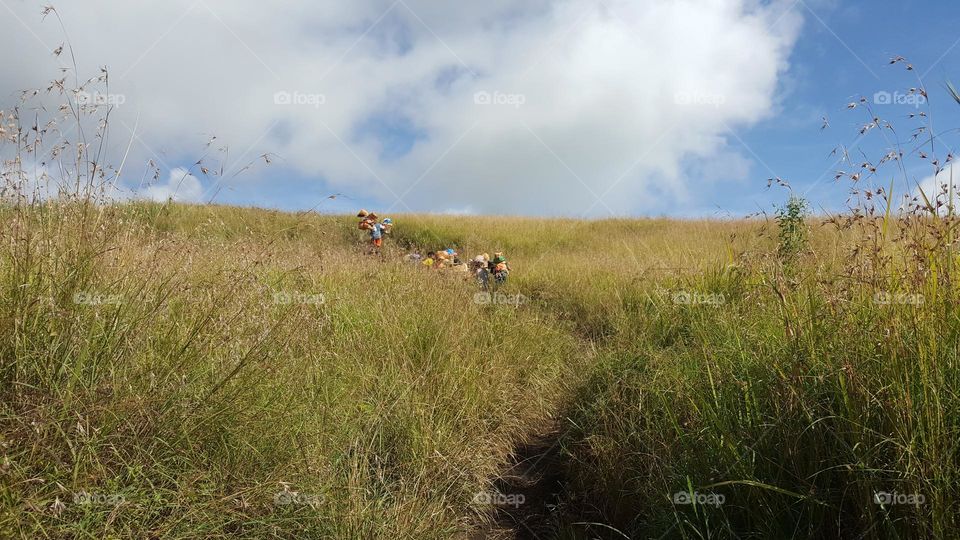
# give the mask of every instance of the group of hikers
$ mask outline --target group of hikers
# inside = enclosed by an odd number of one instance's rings
[[[458,272],[469,278],[473,278],[483,290],[488,290],[492,286],[496,288],[506,282],[510,272],[510,267],[502,252],[495,252],[492,259],[487,253],[480,254],[466,262],[461,260],[458,253],[453,248],[427,253],[425,257],[416,252],[406,255],[407,260],[413,263],[418,263],[432,270],[441,270],[446,269],[451,272]]]
[[[461,260],[456,250],[452,248],[429,252],[424,256],[417,252],[406,255],[406,261],[417,264],[432,270],[439,270],[446,269],[453,272],[461,272],[465,277],[474,279],[484,291],[498,287],[506,282],[510,272],[510,267],[502,252],[495,252],[492,258],[486,253],[478,255],[466,262]],[[357,228],[370,232],[370,250],[367,252],[379,254],[382,247],[383,237],[391,233],[393,222],[391,218],[386,218],[381,221],[376,214],[365,210],[360,210],[356,216],[361,219]]]
[[[385,218],[379,222],[379,217],[374,213],[361,209],[356,216],[361,219],[357,227],[361,230],[369,231],[371,240],[371,246],[370,253],[379,253],[382,246],[382,240],[384,235],[389,235],[392,229],[393,222],[391,218]]]

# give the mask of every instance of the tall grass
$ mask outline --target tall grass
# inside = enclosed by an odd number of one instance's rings
[[[2,318],[4,476],[2,525],[7,536],[157,535],[162,536],[451,537],[484,521],[489,511],[470,502],[495,479],[513,447],[554,419],[559,419],[569,483],[557,526],[568,534],[616,535],[593,521],[634,535],[839,536],[916,537],[947,533],[956,520],[957,317],[944,276],[915,290],[897,273],[886,286],[832,279],[848,260],[841,254],[851,235],[815,225],[792,282],[778,282],[775,235],[759,236],[764,224],[654,221],[575,223],[491,219],[463,234],[457,218],[398,216],[398,240],[430,227],[434,248],[460,241],[465,254],[506,245],[514,272],[507,288],[529,300],[520,306],[474,304],[473,285],[456,276],[403,263],[395,247],[383,262],[364,256],[354,224],[348,218],[304,217],[253,210],[140,203],[101,208],[100,226],[82,226],[83,206],[51,203],[5,211]],[[683,490],[725,495],[721,507],[674,505],[673,496]],[[874,504],[877,492],[924,495],[920,506]],[[536,250],[557,242],[556,230],[568,230],[584,249]],[[86,502],[82,494],[123,495],[120,505]],[[908,267],[904,251],[891,249],[891,260]],[[444,224],[462,235],[445,237]]]
[[[957,376],[957,314],[950,296],[923,291],[923,305],[876,301],[871,289],[855,297],[838,297],[835,289],[811,284],[784,291],[782,298],[757,283],[706,281],[685,286],[702,290],[727,290],[723,305],[693,305],[647,301],[639,311],[635,350],[612,349],[598,364],[571,410],[571,429],[565,442],[583,514],[616,527],[633,537],[666,533],[679,537],[709,536],[919,538],[949,536],[957,524]],[[675,503],[678,492],[723,496],[723,504],[699,506]],[[887,492],[913,497],[919,504],[882,504]]]
[[[953,538],[960,522],[958,365],[960,321],[957,310],[954,192],[952,181],[924,193],[905,171],[904,158],[927,160],[934,175],[943,171],[954,155],[936,156],[940,145],[924,113],[911,141],[896,140],[896,130],[863,99],[850,106],[866,110],[869,122],[863,131],[894,132],[880,160],[856,164],[843,149],[846,172],[837,172],[854,184],[851,210],[814,228],[814,243],[806,246],[801,201],[792,198],[777,217],[778,245],[744,250],[734,266],[675,280],[667,291],[683,291],[667,302],[655,295],[611,307],[631,321],[630,342],[604,349],[587,382],[576,391],[569,410],[570,424],[563,440],[571,480],[565,513],[557,518],[557,533],[572,537]],[[873,188],[871,178],[889,169],[907,195],[894,195],[896,181]]]
[[[0,524],[5,536],[99,537],[106,534],[124,536],[446,537],[463,528],[465,516],[484,514],[469,503],[495,474],[515,441],[554,409],[563,377],[586,357],[581,345],[535,311],[473,304],[470,285],[421,272],[400,262],[375,263],[338,237],[355,226],[346,220],[307,219],[235,209],[170,206],[180,223],[162,217],[156,227],[146,219],[167,213],[156,204],[141,203],[103,209],[103,226],[83,233],[81,206],[48,204],[8,214],[4,229],[2,320],[2,423],[4,476]],[[285,237],[299,223],[327,234]]]
[[[491,490],[514,450],[549,427],[557,430],[565,486],[554,507],[525,509],[553,520],[551,537],[926,537],[950,537],[958,526],[960,416],[955,231],[951,188],[919,196],[900,209],[890,188],[863,193],[856,208],[823,224],[806,218],[795,200],[778,222],[637,220],[591,221],[401,215],[382,259],[366,256],[352,219],[222,207],[111,200],[105,196],[121,176],[90,150],[108,126],[74,103],[59,118],[77,124],[81,140],[60,144],[56,196],[43,195],[32,157],[57,130],[37,118],[21,127],[19,110],[5,114],[0,237],[0,536],[67,538],[133,537],[446,538],[489,529],[496,513],[477,496]],[[404,250],[447,248],[469,255],[504,250],[513,270],[505,290],[526,299],[518,305],[474,302],[475,285],[460,275],[403,263]],[[78,91],[61,82],[51,93]]]

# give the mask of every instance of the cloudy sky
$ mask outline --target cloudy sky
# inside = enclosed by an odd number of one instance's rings
[[[602,217],[612,215],[736,216],[770,208],[784,193],[766,190],[767,177],[782,176],[821,209],[834,210],[843,206],[849,184],[834,182],[835,160],[829,152],[839,144],[862,146],[871,159],[891,141],[857,136],[868,117],[845,106],[864,94],[885,118],[906,123],[917,108],[907,94],[922,74],[940,127],[960,120],[960,108],[948,99],[943,83],[960,78],[960,52],[953,6],[944,0],[925,3],[922,10],[904,1],[842,2],[830,0],[490,0],[483,2],[433,2],[422,0],[281,1],[201,0],[53,2],[63,26],[35,0],[0,0],[0,109],[16,106],[21,90],[46,86],[67,67],[68,83],[76,81],[69,52],[52,54],[64,41],[73,46],[81,81],[97,75],[100,65],[109,68],[109,90],[91,88],[94,98],[113,105],[108,155],[119,161],[130,148],[119,187],[132,196],[298,209],[317,206],[324,211],[349,211],[360,205],[388,212],[418,211]],[[211,136],[229,149],[221,175],[214,155],[206,158],[207,175],[196,164]],[[922,183],[931,171],[920,161],[907,163],[908,173]],[[161,168],[160,178],[143,180],[141,165],[151,159]],[[912,72],[887,63],[892,56],[905,55],[917,68]],[[887,92],[894,103],[886,106],[875,92]],[[269,167],[256,156],[273,155]]]

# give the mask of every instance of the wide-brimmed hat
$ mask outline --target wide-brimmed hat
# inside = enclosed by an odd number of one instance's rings
[[[357,217],[364,218],[362,217],[367,217],[369,214],[369,212],[364,209],[362,209],[357,213]]]

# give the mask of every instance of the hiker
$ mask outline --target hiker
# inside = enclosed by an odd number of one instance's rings
[[[465,277],[469,276],[470,269],[467,264],[462,261],[458,257],[454,257],[452,265],[451,270],[461,273]]]
[[[382,246],[383,225],[374,220],[370,226],[371,247],[371,253],[379,253]]]
[[[484,255],[477,255],[471,262],[473,275],[478,285],[482,290],[486,291],[489,286],[489,272],[487,267],[488,262],[484,257]]]
[[[426,258],[421,263],[429,269],[433,269],[435,262],[434,256],[435,258],[435,252],[428,252]]]
[[[357,217],[360,218],[358,225],[359,230],[370,231],[371,247],[367,254],[379,254],[382,246],[382,239],[385,234],[389,234],[393,223],[392,219],[388,218],[384,219],[382,223],[378,223],[378,217],[375,213],[362,209],[357,213]]]
[[[488,271],[492,274],[497,285],[501,285],[506,282],[510,271],[509,265],[504,257],[502,252],[495,252],[494,257],[488,264]]]

